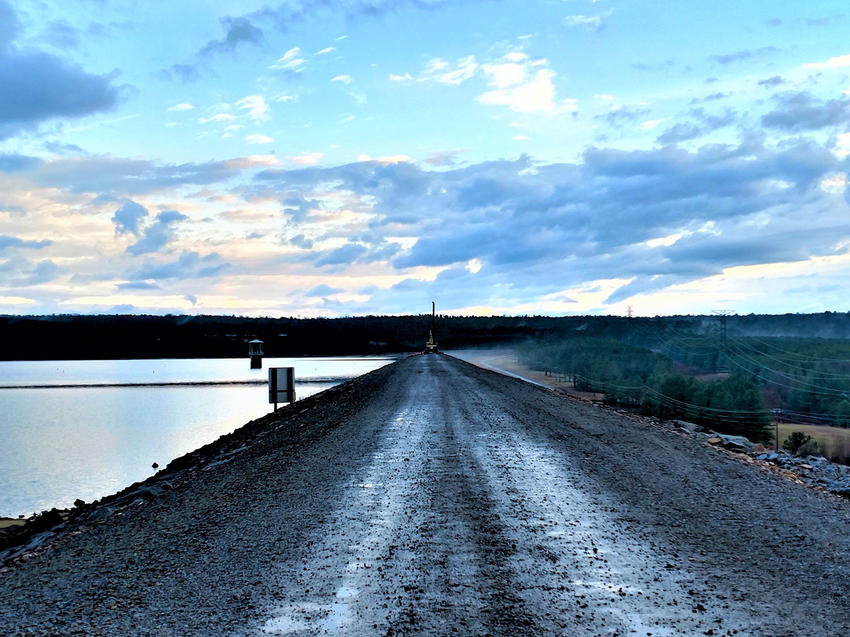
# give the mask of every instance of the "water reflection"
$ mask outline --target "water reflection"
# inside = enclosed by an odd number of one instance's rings
[[[201,446],[270,411],[267,388],[263,385],[84,387],[41,389],[0,389],[0,434],[5,442],[0,447],[0,515],[28,514],[55,506],[69,507],[77,497],[91,502],[155,473],[150,464],[157,462],[162,468],[171,460]],[[247,359],[224,359],[208,366],[208,361],[171,361],[159,368],[151,367],[152,361],[123,361],[21,362],[0,364],[0,384],[42,384],[57,369],[64,369],[63,383],[125,382],[149,376],[151,372],[173,380],[239,380],[239,374],[250,378]],[[356,376],[386,364],[390,359],[353,358],[349,359],[296,359],[296,374],[299,378],[299,366],[307,378]],[[296,393],[300,399],[333,386],[335,382],[296,383]],[[193,379],[189,362],[193,363],[199,374]],[[285,366],[287,359],[278,359],[271,364]]]

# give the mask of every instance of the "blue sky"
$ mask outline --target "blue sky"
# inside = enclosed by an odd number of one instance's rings
[[[847,161],[850,150],[850,19],[844,2],[662,2],[643,0],[442,1],[438,0],[305,0],[285,2],[172,2],[79,0],[57,3],[0,0],[0,313],[127,312],[321,316],[425,311],[431,298],[445,312],[518,314],[671,313],[845,311],[850,269]]]

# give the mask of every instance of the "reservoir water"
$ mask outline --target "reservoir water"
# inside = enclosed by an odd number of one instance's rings
[[[177,359],[86,361],[0,361],[0,516],[26,515],[54,507],[67,508],[78,498],[91,502],[155,473],[153,462],[164,467],[169,461],[214,440],[253,419],[270,412],[267,387],[268,367],[294,366],[298,400],[392,362],[391,357],[342,357],[334,358],[264,358],[262,370],[251,370],[247,359]]]

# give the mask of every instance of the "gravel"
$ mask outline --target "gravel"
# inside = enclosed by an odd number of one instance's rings
[[[0,574],[0,634],[303,635],[369,634],[768,635],[850,635],[850,605],[843,596],[850,588],[850,502],[791,481],[696,439],[611,410],[575,402],[544,389],[441,355],[413,356],[287,407],[169,465],[153,479],[102,502],[80,507],[36,546],[7,553]]]

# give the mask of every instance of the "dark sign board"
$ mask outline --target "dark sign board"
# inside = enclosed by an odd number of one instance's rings
[[[294,367],[278,367],[276,368],[269,368],[269,379],[268,383],[269,393],[269,403],[289,403],[294,402],[295,398],[294,383]]]

